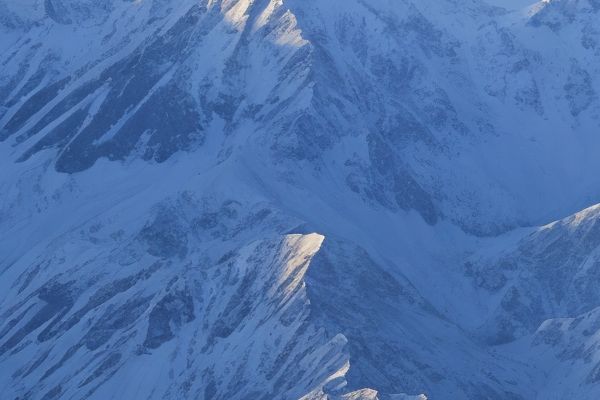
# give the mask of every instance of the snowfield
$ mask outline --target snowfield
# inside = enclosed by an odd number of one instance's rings
[[[600,3],[596,0],[395,0],[0,0],[0,389],[6,399],[377,400],[472,399],[598,400],[600,393],[600,213],[600,39]]]

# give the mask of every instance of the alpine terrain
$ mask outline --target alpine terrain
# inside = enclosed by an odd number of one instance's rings
[[[10,400],[193,400],[596,400],[600,398],[600,204],[600,114],[600,0],[189,0],[0,0],[0,398]]]

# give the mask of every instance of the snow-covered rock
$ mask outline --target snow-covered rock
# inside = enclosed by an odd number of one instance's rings
[[[598,340],[598,205],[600,190],[598,129],[600,122],[600,6],[596,0],[515,1],[477,0],[179,0],[0,0],[0,371],[0,386],[6,398],[45,400],[63,398],[383,400],[412,399],[596,399],[600,390]]]

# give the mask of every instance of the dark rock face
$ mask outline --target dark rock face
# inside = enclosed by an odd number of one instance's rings
[[[403,166],[395,151],[391,148],[380,138],[372,135],[368,139],[370,157],[372,164],[372,171],[371,175],[375,185],[365,188],[373,198],[393,209],[397,207],[404,210],[415,210],[420,213],[424,220],[431,224],[436,224],[439,213],[436,208],[431,197],[419,184],[413,177],[407,166]]]
[[[519,244],[497,260],[483,260],[475,266],[471,263],[467,267],[467,275],[472,277],[474,284],[491,292],[500,294],[500,302],[482,328],[484,333],[492,343],[507,343],[534,332],[545,320],[566,315],[578,315],[593,310],[600,302],[600,295],[595,288],[600,278],[600,263],[594,253],[600,244],[600,227],[597,209],[581,212],[587,216],[580,222],[581,216],[570,217],[534,233],[522,240]]]
[[[515,381],[497,387],[493,374],[492,359],[483,361],[460,352],[453,354],[456,349],[437,350],[444,353],[434,360],[428,361],[428,347],[432,345],[422,332],[431,330],[453,336],[453,328],[419,293],[404,276],[398,273],[391,275],[383,266],[376,263],[364,249],[330,237],[312,262],[307,277],[307,287],[313,309],[311,317],[330,330],[343,332],[347,340],[353,366],[346,377],[352,390],[362,387],[378,387],[381,393],[413,393],[421,391],[432,394],[438,392],[444,381],[454,379],[453,374],[460,375],[461,365],[479,364],[485,379],[464,377],[460,378],[463,383],[460,389],[448,394],[453,397],[504,399],[523,400],[527,398]],[[330,282],[337,282],[334,291],[330,287]],[[348,278],[349,271],[352,271],[352,277]],[[425,323],[422,317],[430,321]],[[468,347],[474,344],[463,344]]]
[[[140,238],[147,244],[149,253],[158,257],[168,258],[177,256],[184,257],[188,250],[188,231],[182,221],[176,209],[159,207],[160,208],[153,222],[144,227],[140,233]]]
[[[95,350],[107,343],[114,334],[118,331],[132,325],[148,308],[150,304],[151,297],[140,297],[138,298],[133,298],[117,308],[109,307],[105,312],[90,329],[83,339],[83,342],[89,350]]]
[[[596,98],[596,94],[593,87],[591,77],[587,71],[583,69],[574,61],[571,66],[571,72],[564,87],[570,110],[572,115],[576,116],[590,107]]]
[[[13,134],[21,129],[27,121],[31,118],[53,99],[67,84],[70,80],[69,77],[56,82],[37,91],[25,102],[6,124],[3,128],[0,138],[4,141]],[[38,78],[39,82],[28,82],[33,90],[38,86],[42,78]],[[11,101],[15,103],[18,98],[26,95],[28,93],[24,92]],[[41,76],[46,72],[42,70],[36,73]],[[22,136],[23,140],[28,136]]]
[[[195,319],[193,300],[190,293],[180,292],[171,293],[162,298],[154,307],[149,315],[149,324],[144,345],[151,349],[157,348],[165,342],[171,340],[174,336],[173,330],[177,329],[182,325],[190,322]]]
[[[9,337],[0,347],[0,355],[15,348],[23,339],[50,321],[50,323],[38,336],[38,340],[44,340],[52,326],[58,323],[71,308],[74,302],[73,281],[65,284],[57,282],[50,282],[41,288],[37,293],[38,299],[42,301],[37,312],[27,319],[26,323]],[[3,336],[7,334],[10,330],[10,325],[14,325],[18,321],[14,320],[14,324],[10,324],[3,332]],[[25,312],[18,318],[21,319],[25,317]],[[27,309],[27,312],[31,309]]]
[[[23,141],[49,128],[47,133],[22,155],[21,160],[25,160],[40,150],[57,147],[64,149],[56,164],[57,170],[70,173],[84,170],[92,166],[97,159],[104,157],[114,160],[122,160],[133,152],[142,142],[141,157],[147,160],[164,161],[177,151],[187,149],[193,144],[200,145],[204,139],[198,105],[189,93],[178,85],[190,75],[179,64],[188,57],[191,50],[188,46],[201,8],[194,7],[169,30],[147,41],[129,55],[108,67],[97,78],[73,80],[68,77],[36,90],[3,127],[0,138],[5,140],[20,131],[38,112],[42,115],[38,122],[19,136],[17,140]],[[60,2],[46,0],[46,6],[50,17],[64,24],[70,23],[65,9]],[[58,103],[48,111],[41,110],[53,101]],[[51,74],[50,70],[39,70],[38,76]],[[30,81],[29,86],[33,88],[34,82]]]

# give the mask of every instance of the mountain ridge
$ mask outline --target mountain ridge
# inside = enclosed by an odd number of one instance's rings
[[[570,396],[592,400],[598,391],[597,312],[597,205],[600,194],[597,127],[600,115],[599,31],[594,27],[600,8],[591,0],[559,0],[541,3],[482,1],[251,1],[247,0],[39,1],[14,2],[0,0],[0,160],[0,276],[0,366],[11,373],[0,377],[0,387],[13,398],[104,398],[121,393],[133,398],[268,399],[400,399],[421,393],[432,399],[560,399]]]

